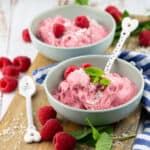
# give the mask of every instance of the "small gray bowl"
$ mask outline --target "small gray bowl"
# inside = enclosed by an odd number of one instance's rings
[[[66,67],[73,64],[79,66],[83,63],[90,63],[94,65],[103,69],[108,59],[108,57],[104,55],[99,56],[93,55],[88,55],[86,56],[82,56],[69,59],[62,62],[57,65],[57,66],[50,70],[47,76],[45,81],[44,86],[48,99],[50,103],[55,109],[56,111],[67,119],[76,123],[84,125],[87,123],[85,121],[87,117],[94,125],[98,125],[109,124],[116,122],[123,119],[136,109],[140,102],[141,98],[143,94],[144,86],[144,80],[141,72],[135,67],[131,64],[123,60],[119,59],[116,60],[112,68],[111,72],[115,72],[125,76],[127,77],[134,82],[138,90],[138,93],[128,102],[124,104],[110,109],[100,110],[84,110],[71,107],[62,103],[56,99],[52,96],[52,91],[57,88],[59,83],[63,80],[63,73]]]
[[[116,27],[115,21],[114,20],[108,13],[103,11],[99,9],[89,7],[85,6],[71,5],[67,5],[69,6],[65,6],[46,11],[40,14],[34,18],[33,19],[30,24],[29,29],[29,31],[33,45],[37,48],[37,50],[45,56],[54,60],[60,61],[68,58],[82,55],[93,54],[100,54],[104,53],[104,50],[108,48],[110,45],[112,43]],[[36,33],[39,22],[49,17],[53,17],[58,15],[60,15],[66,18],[67,18],[71,19],[79,15],[85,15],[90,17],[96,20],[101,24],[108,29],[109,33],[106,37],[99,41],[90,45],[86,46],[79,47],[73,48],[69,48],[55,47],[45,43],[40,40],[36,37]]]

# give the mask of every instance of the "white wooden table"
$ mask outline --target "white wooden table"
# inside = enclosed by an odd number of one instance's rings
[[[27,28],[33,16],[47,9],[49,9],[56,6],[57,4],[57,0],[0,0],[0,56],[7,56],[11,59],[12,59],[16,56],[21,55],[25,55],[30,57],[32,61],[33,61],[36,56],[37,52],[35,48],[31,44],[27,44],[22,41],[21,33],[24,28]],[[107,5],[111,4],[115,5],[121,9],[122,10],[127,9],[130,13],[135,14],[142,14],[146,15],[150,14],[150,0],[91,0],[90,4],[94,4],[95,2],[99,2],[98,3],[97,7],[104,9]],[[2,109],[0,108],[2,113],[0,118],[3,118],[2,117],[6,111],[15,93],[14,91],[13,93],[9,94],[4,94],[3,101]]]

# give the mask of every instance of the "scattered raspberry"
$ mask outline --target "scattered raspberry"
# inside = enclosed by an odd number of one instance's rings
[[[47,122],[46,121],[52,118],[56,118],[56,114],[57,114],[55,110],[54,111],[53,107],[49,106],[44,106],[40,108],[38,112],[38,117],[41,124],[43,125]]]
[[[83,68],[93,67],[92,66],[92,64],[86,63],[85,63],[80,66]]]
[[[77,16],[75,19],[75,25],[82,28],[88,28],[89,26],[89,21],[87,17],[85,16]]]
[[[119,23],[121,20],[123,14],[121,13],[119,9],[114,6],[111,5],[109,6],[104,10],[106,11],[111,15],[113,15],[111,16],[115,19],[116,23]]]
[[[56,133],[53,139],[53,143],[55,147],[55,150],[73,150],[75,147],[76,143],[76,139],[74,137],[67,133],[62,131],[63,132],[60,132]]]
[[[10,65],[12,65],[12,62],[10,61],[11,60],[6,57],[0,57],[0,69],[2,69],[7,66]]]
[[[19,76],[19,72],[17,68],[11,65],[12,66],[8,66],[4,67],[3,66],[2,73],[4,76],[8,76],[17,78]]]
[[[16,88],[18,83],[16,79],[11,77],[6,76],[0,79],[0,91],[6,93],[8,93],[14,91]]]
[[[56,38],[58,38],[62,36],[64,34],[65,30],[65,26],[64,25],[59,23],[55,23],[53,26],[53,32]]]
[[[79,69],[80,68],[74,65],[70,65],[72,66],[67,67],[65,71],[64,72],[64,78],[66,78],[69,74],[75,70]]]
[[[31,42],[31,40],[28,29],[24,29],[22,32],[22,38],[24,42]]]
[[[49,119],[44,125],[41,130],[40,133],[41,136],[43,140],[52,140],[54,135],[58,132],[61,131],[63,131],[63,128],[57,119]]]
[[[150,30],[143,30],[139,35],[139,40],[140,46],[146,46],[144,47],[149,46],[150,46]]]
[[[27,71],[31,63],[30,58],[26,56],[17,56],[19,57],[14,58],[13,62],[14,66],[16,66],[19,72],[23,72]]]

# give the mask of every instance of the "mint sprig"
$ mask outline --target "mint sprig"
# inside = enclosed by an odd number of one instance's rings
[[[108,125],[102,126],[94,126],[89,119],[86,119],[87,124],[89,127],[90,128],[86,127],[88,128],[72,131],[71,131],[68,133],[75,137],[75,140],[76,138],[78,144],[91,146],[96,148],[94,149],[97,150],[111,150],[112,144],[113,141],[117,140],[121,141],[128,140],[131,138],[133,138],[137,135],[135,134],[129,134],[125,135],[123,134],[120,136],[114,136],[113,134],[113,130],[112,126]]]
[[[108,86],[110,84],[110,80],[104,77],[105,74],[103,70],[99,68],[95,67],[88,67],[84,69],[85,73],[90,76],[92,82],[94,83],[98,83],[103,86]]]
[[[75,3],[81,5],[88,5],[89,1],[90,0],[75,0]]]

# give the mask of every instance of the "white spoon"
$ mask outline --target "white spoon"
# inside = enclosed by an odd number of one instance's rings
[[[26,111],[27,115],[28,125],[26,132],[24,136],[24,140],[26,143],[39,142],[41,139],[41,137],[39,133],[36,129],[36,128],[33,123],[32,109],[31,98],[32,96],[36,91],[35,85],[31,77],[29,76],[25,76],[20,80],[19,85],[19,93],[26,98]]]
[[[131,32],[137,28],[139,23],[137,19],[132,19],[129,17],[125,17],[122,22],[122,29],[120,37],[118,42],[115,48],[109,58],[104,69],[105,74],[106,73],[109,73],[114,62],[116,58],[117,58],[121,51],[123,45],[126,40],[130,35]]]
[[[105,73],[109,73],[114,62],[120,53],[123,45],[126,40],[129,36],[131,32],[137,28],[138,24],[138,20],[134,19],[129,18],[131,17],[127,17],[123,19],[122,24],[122,29],[120,37],[118,42],[112,53],[109,58],[105,66],[104,71]],[[95,100],[93,101],[87,101],[87,103],[92,104],[94,104],[98,102],[100,100]],[[101,95],[99,92],[97,96],[100,97]]]

